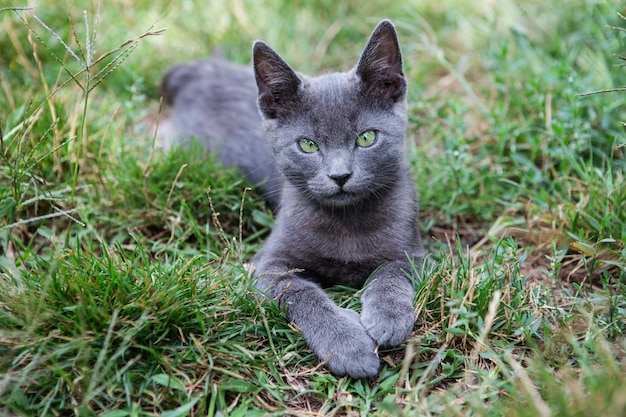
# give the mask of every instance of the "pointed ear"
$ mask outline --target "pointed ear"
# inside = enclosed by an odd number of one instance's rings
[[[383,20],[375,28],[361,56],[356,68],[356,72],[360,77],[364,86],[364,93],[371,98],[382,100],[384,104],[391,105],[403,99],[406,93],[406,81],[402,69],[402,58],[397,36],[394,26],[389,20]]]
[[[253,64],[256,82],[258,89],[258,105],[261,112],[264,117],[270,119],[278,118],[285,115],[292,109],[294,104],[297,100],[297,95],[301,80],[289,65],[274,51],[266,44],[261,41],[255,41],[253,48]]]

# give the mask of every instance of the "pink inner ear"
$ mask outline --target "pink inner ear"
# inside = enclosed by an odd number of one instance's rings
[[[275,102],[274,96],[270,94],[264,93],[259,96],[259,100],[262,106],[268,107],[272,106]]]
[[[255,77],[258,89],[259,108],[264,117],[274,119],[282,116],[288,113],[294,108],[294,104],[297,99],[298,90],[301,80],[286,62],[274,51],[268,46],[262,42],[258,42],[254,44],[253,55],[253,62]]]
[[[372,34],[362,54],[357,67],[357,73],[364,83],[363,87],[366,94],[380,102],[395,103],[404,96],[406,89],[406,82],[402,70],[402,59],[395,29],[389,21],[383,21],[376,28]]]

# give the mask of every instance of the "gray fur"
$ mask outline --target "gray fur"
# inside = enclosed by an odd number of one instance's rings
[[[196,139],[206,150],[217,154],[218,159],[228,167],[237,166],[252,184],[257,185],[263,196],[274,210],[277,206],[280,192],[280,176],[277,171],[270,150],[264,144],[261,129],[261,119],[256,104],[256,87],[253,74],[250,68],[228,62],[220,56],[209,59],[175,66],[168,73],[162,83],[161,89],[165,100],[172,105],[172,116],[160,123],[159,132],[162,146],[166,149],[179,144],[188,145],[191,140]]]
[[[406,108],[406,83],[395,29],[389,21],[382,21],[375,29],[356,66],[349,72],[310,77],[294,72],[284,60],[263,42],[256,42],[253,49],[254,78],[258,88],[258,105],[262,118],[263,135],[282,178],[282,191],[274,227],[263,248],[253,259],[256,284],[260,291],[286,307],[289,318],[298,326],[310,347],[333,373],[359,378],[376,376],[380,365],[376,346],[397,346],[408,337],[414,326],[413,287],[409,275],[412,261],[417,262],[424,254],[416,223],[418,211],[416,194],[405,154]],[[231,154],[228,146],[258,128],[247,115],[245,125],[232,126],[234,116],[224,111],[237,111],[237,122],[240,114],[249,112],[249,98],[248,83],[243,78],[237,82],[242,94],[226,110],[204,94],[212,93],[213,85],[199,86],[193,67],[188,67],[194,90],[171,76],[181,76],[183,70],[174,70],[164,84],[173,86],[169,91],[188,89],[184,101],[199,108],[177,116],[178,97],[173,97],[175,126],[193,126],[184,133],[203,134],[209,120],[218,120],[226,127],[218,132],[231,140],[223,145],[221,157],[239,165],[250,163],[249,155]],[[364,287],[361,314],[337,306],[321,288],[333,285]],[[356,146],[356,136],[367,130],[378,131],[377,141],[369,147]],[[304,153],[296,143],[302,138],[314,140],[320,148],[317,152]],[[258,158],[259,150],[246,147],[243,152],[252,152],[261,164],[267,165],[265,157]],[[213,73],[204,69],[216,64],[204,62],[195,69]],[[258,167],[247,165],[243,169],[254,172]],[[229,136],[227,128],[239,133]]]

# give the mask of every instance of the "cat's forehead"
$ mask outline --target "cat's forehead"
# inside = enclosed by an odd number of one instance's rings
[[[321,75],[314,77],[305,77],[303,85],[304,89],[308,92],[320,96],[327,96],[329,97],[343,95],[353,92],[355,85],[355,76],[351,73],[341,73],[330,73]]]
[[[304,79],[302,92],[305,103],[308,110],[316,112],[325,112],[337,116],[345,116],[353,113],[358,110],[358,105],[357,82],[353,73],[331,73],[315,77],[308,77]]]

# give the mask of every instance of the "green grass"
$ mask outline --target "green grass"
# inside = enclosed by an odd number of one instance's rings
[[[565,4],[531,0],[422,2],[240,1],[228,2],[102,2],[42,2],[32,11],[0,8],[0,416],[252,416],[256,415],[441,416],[622,416],[626,414],[626,136],[626,67],[626,9],[616,1],[571,0]],[[196,150],[175,150],[167,155],[154,148],[154,128],[161,114],[158,83],[170,64],[205,57],[218,47],[234,62],[249,63],[252,40],[265,39],[301,72],[314,73],[351,68],[377,20],[391,17],[399,31],[409,83],[409,154],[421,200],[420,221],[429,251],[415,301],[417,317],[414,335],[401,347],[380,352],[385,365],[375,382],[335,377],[322,368],[282,311],[257,299],[245,268],[271,227],[273,216],[236,171],[225,169]],[[343,305],[358,309],[358,291],[340,288],[331,293]]]

